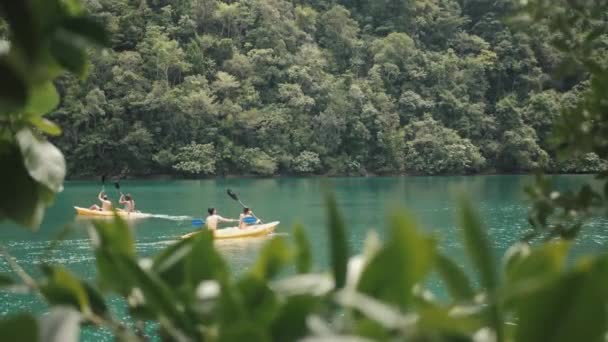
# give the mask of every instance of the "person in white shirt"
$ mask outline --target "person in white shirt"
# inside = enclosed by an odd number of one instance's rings
[[[215,230],[218,228],[218,224],[220,223],[227,222],[239,222],[239,220],[235,219],[233,219],[225,218],[217,214],[217,210],[214,208],[209,208],[208,211],[208,215],[206,218],[205,223],[208,229],[211,230]]]

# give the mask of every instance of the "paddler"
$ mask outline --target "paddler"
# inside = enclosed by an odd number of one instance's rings
[[[121,193],[121,198],[120,196],[119,203],[124,206],[124,211],[129,212],[129,213],[136,212],[135,207],[135,202],[132,197],[130,193],[129,193],[125,195]]]
[[[259,219],[257,219],[250,208],[245,207],[243,210],[243,213],[240,214],[239,221],[239,228],[241,229],[245,229],[250,223],[245,222],[248,218],[252,218],[255,219],[254,224],[257,224],[261,222]]]
[[[88,208],[91,210],[102,211],[112,211],[112,203],[108,198],[108,197],[103,190],[99,193],[98,198],[101,203],[103,203],[101,207],[95,204]]]
[[[235,219],[224,218],[221,216],[217,214],[217,210],[214,208],[208,208],[208,215],[206,218],[205,223],[208,229],[211,230],[215,230],[218,228],[218,224],[224,222],[239,222],[239,220]]]

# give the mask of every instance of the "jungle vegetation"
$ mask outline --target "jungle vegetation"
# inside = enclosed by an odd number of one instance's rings
[[[63,134],[53,140],[66,156],[69,176],[93,177],[106,173],[124,176],[167,174],[186,176],[304,174],[351,175],[386,174],[465,174],[483,172],[526,172],[539,169],[555,172],[595,172],[607,164],[594,153],[579,154],[564,160],[557,158],[549,130],[562,109],[572,106],[590,80],[584,67],[566,75],[559,72],[570,56],[551,43],[557,37],[547,20],[535,21],[521,30],[506,22],[515,9],[512,0],[247,0],[239,1],[191,0],[89,0],[83,2],[91,16],[108,28],[111,39],[107,50],[90,50],[85,80],[70,74],[56,81],[62,101],[49,117],[63,128]],[[594,48],[599,56],[606,48],[606,40],[599,40]]]

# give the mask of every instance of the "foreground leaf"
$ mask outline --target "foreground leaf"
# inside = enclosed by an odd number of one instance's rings
[[[464,271],[450,259],[442,254],[438,253],[436,261],[437,270],[446,286],[448,291],[454,300],[461,301],[466,301],[472,299],[475,294],[471,286],[468,278]]]
[[[330,193],[326,195],[326,202],[328,213],[328,223],[330,242],[331,263],[335,282],[336,289],[343,288],[346,282],[348,255],[348,247],[346,235],[346,228],[342,217],[339,211],[334,195]]]
[[[0,79],[0,114],[19,110],[21,108],[26,104],[28,93],[25,82],[21,78],[6,61],[5,59],[0,59],[0,75],[3,75]]]
[[[271,341],[270,337],[264,330],[264,329],[253,322],[239,322],[226,329],[222,329],[219,337],[219,341],[224,342],[231,342],[254,341],[264,342],[265,341]]]
[[[490,290],[495,289],[497,284],[496,263],[490,242],[486,234],[485,230],[482,226],[480,220],[472,208],[468,200],[462,199],[460,206],[460,220],[465,248],[471,259],[473,264],[479,273],[481,282],[484,287]]]
[[[569,251],[570,243],[563,241],[553,241],[532,250],[529,255],[518,258],[509,263],[505,269],[505,279],[509,286],[513,287],[519,282],[528,282],[536,278],[551,279],[560,275],[566,265],[567,252]]]
[[[38,342],[40,336],[36,319],[31,314],[18,314],[13,316],[3,317],[0,321],[0,335],[4,341],[34,342]]]
[[[57,136],[61,135],[62,131],[60,127],[56,124],[46,119],[37,116],[33,116],[28,118],[28,120],[33,126],[37,128],[41,131],[49,135],[53,136]]]
[[[51,81],[40,83],[30,89],[31,93],[26,106],[23,111],[24,112],[29,115],[41,116],[48,113],[58,106],[60,102],[60,97],[54,84]]]
[[[94,224],[95,230],[97,234],[96,239],[97,248],[112,252],[129,257],[135,257],[135,247],[133,235],[125,220],[116,215],[113,220],[109,222],[103,221],[95,221]]]
[[[281,341],[296,340],[306,335],[307,331],[306,319],[317,307],[319,304],[319,300],[317,297],[306,295],[298,296],[289,297],[286,302],[281,307],[276,317],[273,321],[270,328],[273,341]]]
[[[422,280],[428,273],[433,262],[435,251],[435,241],[417,231],[413,222],[409,217],[399,216],[393,216],[391,219],[390,232],[388,240],[383,248],[375,254],[364,269],[359,282],[358,290],[373,297],[404,309],[409,305],[412,297],[412,289],[414,285]]]
[[[14,285],[15,283],[15,282],[8,274],[4,274],[0,273],[0,288],[4,287],[8,287]]]
[[[291,253],[287,246],[284,239],[280,237],[273,239],[263,247],[252,270],[252,275],[260,280],[266,280],[275,277],[282,268],[287,265],[291,258]]]
[[[81,282],[66,269],[60,266],[46,266],[42,268],[48,278],[41,286],[41,292],[49,303],[53,305],[71,305],[85,313],[90,311],[90,306],[87,293]]]
[[[51,52],[53,56],[60,65],[66,69],[81,77],[86,75],[87,67],[87,61],[86,54],[83,48],[80,47],[80,44],[74,44],[75,41],[71,35],[65,34],[59,34],[55,36],[51,42]]]
[[[249,275],[240,280],[237,285],[238,294],[247,313],[247,320],[253,320],[260,326],[264,327],[268,325],[276,315],[279,307],[279,305],[276,293],[270,289],[269,284],[263,280],[253,276]]]
[[[583,264],[576,269],[532,292],[527,296],[516,303],[517,311],[519,318],[514,340],[523,342],[542,341],[562,342],[571,341],[604,341],[604,337],[607,326],[608,317],[605,304],[605,284],[597,273],[591,271],[592,265]],[[604,273],[606,269],[602,269],[599,274]]]
[[[24,164],[19,148],[15,145],[2,145],[0,149],[0,179],[4,179],[2,191],[0,191],[0,219],[8,218],[19,224],[35,230],[41,223],[48,200],[45,195],[45,189],[29,176]]]
[[[47,141],[37,137],[28,129],[21,129],[16,136],[23,158],[24,164],[30,176],[39,183],[45,186],[50,190],[54,192],[60,192],[63,188],[63,184],[66,172],[66,167],[65,160],[62,153],[54,145]]]
[[[186,271],[188,282],[194,286],[198,285],[201,281],[208,280],[217,280],[221,282],[227,281],[229,276],[229,272],[227,264],[214,246],[213,240],[213,235],[211,231],[205,231],[195,235],[193,239],[193,245],[192,250],[188,256],[186,262]]]
[[[307,273],[311,271],[312,259],[311,255],[310,244],[306,235],[304,229],[302,225],[296,225],[293,230],[294,237],[296,245],[296,265],[298,273]]]

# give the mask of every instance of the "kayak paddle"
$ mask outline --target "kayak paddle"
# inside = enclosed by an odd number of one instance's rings
[[[247,206],[243,204],[239,198],[238,198],[237,194],[232,191],[231,189],[227,189],[227,194],[234,200],[239,202],[243,208],[246,208]]]
[[[117,189],[121,196],[122,195],[123,195],[121,191],[120,190],[120,185],[118,181],[117,180],[114,184],[115,188]]]
[[[104,173],[101,178],[102,184],[102,190],[100,191],[105,192],[105,184],[106,176]]]

